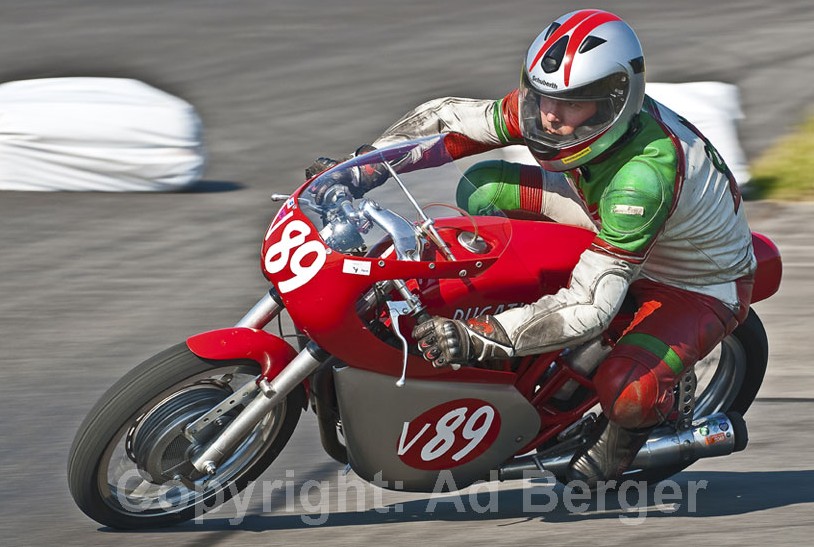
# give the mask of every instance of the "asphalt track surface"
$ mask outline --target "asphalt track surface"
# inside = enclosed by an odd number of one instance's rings
[[[777,296],[756,306],[768,330],[771,348],[770,369],[759,398],[748,415],[751,443],[743,454],[700,462],[678,476],[679,498],[659,504],[652,493],[634,510],[610,494],[604,506],[569,512],[561,490],[555,507],[540,509],[550,499],[539,484],[506,482],[495,495],[434,497],[351,489],[320,447],[313,416],[308,412],[288,447],[249,497],[202,520],[163,531],[121,534],[98,526],[76,510],[67,491],[65,467],[69,444],[83,416],[105,389],[137,362],[195,332],[233,324],[266,288],[258,267],[258,244],[276,207],[266,196],[292,189],[313,156],[344,153],[373,138],[395,118],[422,100],[446,95],[498,97],[515,85],[522,51],[546,21],[577,6],[564,1],[331,2],[314,0],[237,2],[149,0],[134,2],[5,0],[1,9],[0,80],[84,75],[138,78],[191,101],[203,117],[210,154],[206,180],[194,192],[162,195],[0,193],[0,371],[0,545],[281,545],[467,544],[806,545],[814,533],[814,447],[808,417],[814,412],[811,325],[814,205],[748,202],[753,228],[774,237],[785,257],[785,280]],[[637,27],[647,54],[649,80],[670,82],[716,80],[738,84],[746,116],[740,136],[751,158],[791,128],[814,100],[814,13],[805,0],[691,2],[595,1],[594,6],[612,8]],[[271,492],[273,479],[288,481]],[[318,489],[305,480],[328,481]],[[290,490],[290,505],[278,493]]]

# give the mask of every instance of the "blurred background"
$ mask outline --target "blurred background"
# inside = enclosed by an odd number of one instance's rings
[[[715,524],[702,542],[758,544],[761,537],[805,542],[814,530],[810,521],[814,487],[807,441],[796,423],[813,409],[808,359],[814,348],[805,327],[810,322],[811,206],[751,201],[748,211],[754,227],[776,239],[787,262],[782,292],[758,308],[769,332],[773,358],[761,401],[754,408],[753,449],[734,457],[697,466],[701,477],[714,478],[724,485],[705,502],[704,522],[691,515],[648,521],[650,535],[631,535],[633,529],[596,517],[553,525],[540,515],[499,514],[484,522],[459,516],[418,516],[377,520],[349,513],[333,528],[298,530],[298,519],[256,521],[246,529],[218,522],[175,529],[180,535],[115,535],[99,530],[72,505],[65,482],[65,461],[76,427],[102,391],[138,362],[194,333],[233,324],[267,288],[259,269],[259,244],[276,206],[267,196],[298,187],[305,167],[318,155],[339,156],[375,139],[387,126],[420,102],[445,95],[496,99],[516,86],[525,47],[551,20],[575,8],[594,7],[612,10],[635,27],[644,46],[648,80],[656,82],[720,81],[738,85],[745,117],[740,126],[741,143],[749,158],[756,158],[804,120],[814,99],[814,12],[805,0],[708,2],[595,1],[588,6],[562,1],[505,0],[501,1],[279,0],[196,1],[3,0],[0,39],[0,82],[48,77],[91,76],[135,78],[189,101],[201,115],[209,157],[203,183],[191,192],[160,194],[53,193],[0,192],[0,408],[5,419],[0,422],[0,536],[11,544],[129,544],[156,539],[209,544],[326,541],[337,543],[409,542],[428,533],[437,543],[462,544],[472,535],[500,542],[538,541],[543,533],[555,534],[557,544],[613,539],[631,544],[680,541],[675,527]],[[303,480],[334,472],[336,468],[320,449],[314,423],[307,418],[279,465],[292,467]],[[752,482],[766,493],[761,499],[739,490]],[[253,511],[263,513],[260,499]]]

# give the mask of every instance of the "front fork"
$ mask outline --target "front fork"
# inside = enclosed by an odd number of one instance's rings
[[[283,308],[283,306],[274,288],[272,288],[253,306],[235,326],[258,329],[262,329],[272,320],[277,317]]]
[[[257,389],[248,384],[237,390],[239,392],[249,391],[254,392],[259,388],[252,401],[199,453],[195,455],[191,462],[197,471],[211,475],[216,474],[218,464],[238,446],[258,423],[295,388],[309,377],[330,356],[312,342],[310,343],[270,380],[263,377],[256,383]],[[284,309],[271,289],[235,326],[261,330]],[[186,431],[191,436],[199,429],[199,423],[207,422],[211,415],[217,413],[222,405],[217,406],[187,426]]]
[[[323,361],[318,353],[312,355],[311,342],[307,347],[299,354],[270,382],[264,378],[259,381],[260,392],[214,440],[210,445],[192,459],[192,464],[199,471],[211,475],[216,473],[218,463],[230,453],[249,433],[263,417],[285,398],[287,394],[317,370]],[[316,352],[322,351],[317,348]]]
[[[192,463],[197,471],[211,475],[216,474],[218,465],[246,437],[259,421],[287,396],[289,392],[306,380],[331,356],[311,340],[303,350],[281,368],[263,369],[275,372],[270,381],[262,375],[258,382],[253,381],[240,388],[229,398],[188,425],[184,433],[193,441],[194,435],[204,425],[241,399],[253,395],[251,402],[208,445],[204,450],[194,456]],[[422,321],[428,317],[420,301],[407,287],[403,281],[392,280],[381,286],[380,290],[395,288],[405,299],[401,306],[391,306],[390,311],[395,331],[404,345],[404,359],[402,377],[396,384],[403,387],[406,372],[407,358],[406,341],[398,330],[398,315],[415,315]],[[236,327],[260,330],[278,315],[284,307],[273,287],[236,325]],[[358,303],[362,311],[376,304],[376,291],[372,290]]]

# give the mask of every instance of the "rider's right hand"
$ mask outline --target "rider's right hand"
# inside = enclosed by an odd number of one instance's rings
[[[514,348],[504,329],[492,316],[484,315],[464,321],[438,317],[433,317],[416,325],[412,334],[423,357],[437,368],[450,366],[454,369],[480,361],[490,359],[504,359],[514,356]]]
[[[338,184],[347,187],[354,198],[358,198],[362,196],[368,191],[383,184],[390,175],[383,164],[373,163],[351,168],[338,170],[311,186],[310,190],[314,195],[314,199],[317,204],[322,203],[329,189]],[[306,177],[309,179],[349,159],[376,150],[372,145],[363,145],[356,150],[354,154],[339,160],[323,157],[318,158],[306,170]]]

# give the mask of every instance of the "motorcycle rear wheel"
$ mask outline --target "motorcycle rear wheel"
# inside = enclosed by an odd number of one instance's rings
[[[304,389],[300,386],[266,416],[227,460],[220,463],[215,477],[202,477],[189,462],[194,446],[183,434],[184,427],[220,402],[236,389],[260,374],[260,366],[251,360],[206,361],[195,356],[185,344],[179,344],[160,353],[134,368],[106,392],[81,424],[70,451],[68,466],[68,480],[71,493],[79,508],[92,519],[104,525],[121,529],[138,529],[168,526],[200,516],[239,493],[271,464],[289,440],[297,424],[305,402]],[[238,404],[209,427],[213,431],[225,426],[244,407]]]
[[[762,383],[766,371],[768,359],[768,342],[764,327],[754,310],[750,309],[747,319],[709,355],[700,361],[695,367],[698,383],[694,416],[699,418],[719,412],[745,414],[755,399]],[[692,465],[697,459],[670,466],[648,469],[630,470],[624,476],[623,480],[645,481],[652,484],[665,480]]]

